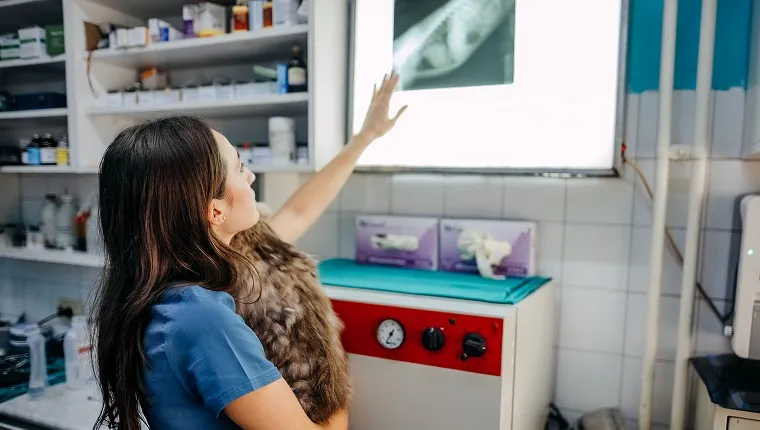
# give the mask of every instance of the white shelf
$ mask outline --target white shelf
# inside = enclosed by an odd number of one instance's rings
[[[36,66],[42,66],[53,65],[62,69],[65,65],[65,53],[54,57],[31,59],[6,60],[0,61],[0,69],[11,68],[16,68]]]
[[[98,175],[98,168],[95,167],[91,168],[78,168],[67,166],[4,166],[0,168],[0,173],[15,174],[91,174]]]
[[[41,118],[45,118],[66,117],[68,113],[68,108],[54,108],[52,109],[40,109],[34,110],[12,111],[0,112],[0,120],[26,119]]]
[[[0,9],[7,7],[11,7],[25,5],[30,4],[41,3],[46,0],[0,0]]]
[[[153,105],[126,107],[91,107],[87,113],[92,116],[114,115],[131,117],[148,118],[158,117],[171,114],[192,113],[211,118],[243,116],[306,115],[308,107],[308,93],[293,93],[289,94],[276,94],[241,100],[202,102],[193,102],[153,106]]]
[[[307,39],[308,25],[291,26],[267,29],[261,31],[229,34],[205,38],[194,38],[175,41],[156,43],[143,48],[109,49],[94,51],[92,57],[93,61],[132,68],[160,67],[169,69],[222,63],[231,64],[275,55],[288,56],[294,43],[304,47]]]
[[[99,256],[82,252],[72,251],[66,251],[43,249],[32,249],[20,247],[0,247],[0,258],[15,259],[20,260],[41,262],[82,266],[89,267],[101,267],[105,264],[103,258]]]

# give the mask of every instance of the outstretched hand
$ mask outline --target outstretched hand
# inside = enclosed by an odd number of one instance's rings
[[[389,117],[389,106],[392,95],[398,83],[398,76],[393,72],[390,76],[385,75],[382,83],[379,89],[375,86],[369,108],[364,121],[360,134],[365,136],[371,140],[376,139],[384,135],[391,130],[397,121],[407,108],[407,105],[401,107],[393,117]]]

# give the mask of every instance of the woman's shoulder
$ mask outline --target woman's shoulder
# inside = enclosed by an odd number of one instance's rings
[[[235,304],[233,299],[228,293],[224,292],[210,290],[198,285],[184,285],[172,287],[162,294],[158,306],[169,307],[174,310],[178,305],[189,310],[195,309],[202,310],[212,310],[218,308],[230,310],[234,312],[235,308]]]
[[[159,324],[163,332],[171,332],[181,336],[197,336],[208,330],[223,328],[231,324],[239,324],[239,317],[235,312],[235,304],[233,299],[228,293],[215,291],[196,285],[174,287],[162,294],[160,301],[153,308],[153,322]]]

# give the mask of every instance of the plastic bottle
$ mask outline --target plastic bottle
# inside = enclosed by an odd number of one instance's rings
[[[25,327],[25,332],[30,353],[30,374],[28,394],[32,398],[39,398],[43,396],[48,385],[47,370],[47,365],[45,347],[45,339],[41,333],[38,324],[30,324]]]
[[[260,30],[264,28],[263,19],[263,10],[264,0],[249,0],[249,31],[256,31]]]
[[[99,223],[99,214],[98,205],[94,204],[87,219],[86,226],[86,249],[88,253],[99,255],[104,255],[104,247],[102,235],[100,234]]]
[[[66,134],[59,139],[58,144],[56,150],[56,164],[59,166],[69,166],[69,149],[68,138]]]
[[[57,200],[56,196],[52,194],[45,195],[45,200],[41,208],[40,223],[40,227],[43,237],[44,246],[48,248],[53,248],[55,245],[56,229],[55,220],[57,208]]]
[[[64,351],[66,382],[66,386],[71,390],[79,390],[85,388],[88,383],[88,377],[91,367],[89,356],[90,349],[86,326],[84,319],[80,316],[74,316],[72,319],[72,326],[66,333],[64,337]]]
[[[74,217],[77,215],[73,205],[73,197],[66,192],[60,197],[61,203],[56,213],[56,247],[64,249],[71,249],[74,245]]]

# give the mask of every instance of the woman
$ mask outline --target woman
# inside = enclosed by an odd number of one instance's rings
[[[153,429],[176,428],[282,430],[319,428],[309,420],[286,382],[264,355],[260,341],[235,312],[235,300],[248,300],[250,293],[235,290],[241,278],[254,276],[250,261],[229,246],[232,236],[253,226],[259,218],[251,185],[256,177],[242,165],[234,147],[222,136],[194,117],[174,117],[133,125],[120,133],[106,151],[101,164],[99,206],[107,264],[96,298],[93,337],[103,408],[95,428],[105,425],[118,429],[137,430],[143,417]],[[297,192],[271,220],[271,228],[284,240],[293,242],[317,219],[347,180],[364,148],[390,130],[406,107],[402,108],[392,119],[388,117],[389,103],[398,79],[392,74],[375,92],[362,129],[336,158]],[[347,414],[344,410],[321,428],[347,429]]]

